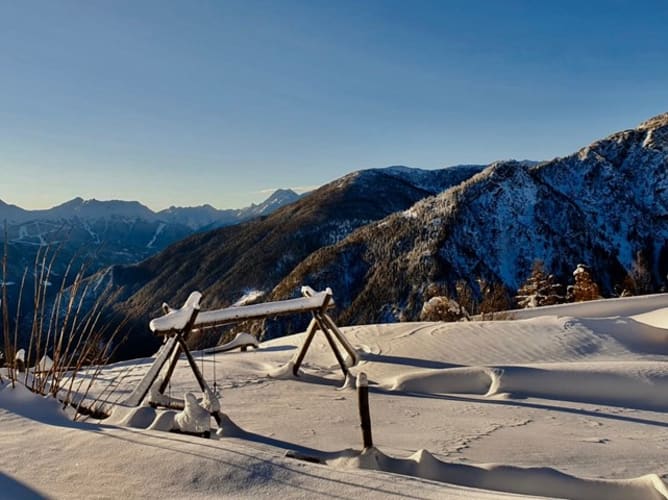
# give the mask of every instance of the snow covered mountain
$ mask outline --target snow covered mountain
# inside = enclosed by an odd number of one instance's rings
[[[129,305],[120,305],[121,316],[142,325],[164,299],[178,305],[189,291],[202,290],[208,307],[234,303],[248,289],[264,291],[266,300],[296,296],[303,283],[319,289],[329,286],[334,290],[338,308],[335,318],[343,324],[375,323],[417,319],[431,289],[454,295],[455,282],[465,280],[476,295],[480,291],[479,280],[502,285],[512,295],[527,278],[535,260],[543,260],[545,270],[567,285],[578,263],[589,265],[606,297],[629,276],[643,270],[650,292],[665,288],[668,269],[668,113],[645,122],[637,128],[613,134],[569,156],[542,163],[509,161],[497,162],[485,168],[465,167],[431,173],[399,167],[355,172],[337,180],[263,221],[237,227],[231,232],[216,233],[172,247],[141,267],[141,280],[125,284],[123,298]],[[269,339],[307,326],[285,319],[265,321],[256,331]]]
[[[32,269],[38,252],[50,251],[55,257],[52,267],[52,274],[58,284],[69,263],[74,259],[74,267],[78,268],[85,260],[90,273],[113,264],[130,264],[141,260],[159,251],[172,243],[192,234],[193,230],[183,224],[165,222],[147,207],[138,202],[85,200],[81,198],[76,198],[47,210],[25,210],[4,203],[0,204],[0,220],[7,222],[9,281],[19,283],[24,268]],[[28,279],[31,290],[30,278],[33,273],[29,273]]]
[[[6,220],[10,226],[13,225],[44,221],[55,222],[83,220],[138,220],[187,226],[192,232],[211,225],[220,226],[236,224],[255,217],[265,216],[283,206],[299,199],[300,195],[289,189],[277,189],[262,203],[238,209],[219,210],[207,204],[195,207],[172,207],[156,212],[136,201],[111,200],[103,201],[78,197],[49,209],[37,210],[25,210],[15,205],[11,205],[0,200],[0,220]]]
[[[536,259],[543,260],[546,270],[567,283],[578,262],[590,265],[605,297],[628,276],[643,268],[651,290],[665,288],[668,267],[668,114],[662,114],[633,129],[617,133],[594,143],[569,156],[535,165],[515,162],[497,162],[462,184],[442,193],[419,202],[409,209],[362,228],[334,246],[318,250],[297,267],[273,292],[274,297],[290,296],[302,283],[315,287],[332,286],[340,309],[339,317],[343,325],[417,319],[430,287],[453,292],[455,282],[463,278],[476,291],[478,278],[503,285],[512,293],[527,278]]]
[[[249,218],[254,217],[264,216],[271,213],[285,205],[292,203],[302,197],[291,189],[278,189],[272,193],[270,197],[263,202],[257,205],[254,204],[249,207],[247,207],[241,211],[243,217]]]
[[[236,224],[258,217],[266,216],[285,205],[292,203],[302,196],[289,189],[277,189],[266,200],[259,204],[255,204],[239,209],[219,210],[207,204],[195,207],[171,207],[155,214],[161,219],[172,223],[183,224],[194,230],[203,231]]]
[[[128,201],[118,200],[102,201],[94,199],[85,200],[80,197],[79,197],[47,210],[42,210],[33,215],[35,219],[62,219],[69,220],[77,218],[82,219],[113,219],[117,218],[134,219],[141,219],[149,221],[156,221],[155,214],[146,206],[136,201]]]
[[[668,258],[668,113],[656,117],[631,130],[622,131],[594,143],[569,156],[542,163],[506,161],[484,166],[463,166],[434,171],[394,167],[353,172],[260,219],[191,236],[138,265],[113,267],[94,278],[110,288],[115,305],[112,322],[128,320],[133,332],[122,357],[151,353],[157,341],[148,334],[145,326],[163,301],[179,306],[193,289],[203,292],[205,308],[231,305],[251,291],[265,300],[296,296],[304,283],[318,289],[331,286],[337,303],[336,320],[342,324],[375,323],[417,319],[431,289],[450,295],[458,279],[466,282],[478,294],[480,280],[501,285],[512,294],[528,278],[535,260],[542,260],[546,271],[568,285],[578,263],[589,265],[604,296],[610,296],[627,277],[642,274],[648,291],[657,291],[667,286]],[[289,324],[267,320],[260,330],[266,339],[304,328],[305,324]]]
[[[0,223],[7,221],[8,259],[8,277],[10,310],[14,311],[23,274],[27,270],[22,309],[25,318],[31,317],[33,283],[36,255],[40,254],[40,265],[51,270],[47,281],[48,294],[54,294],[60,286],[71,262],[71,270],[66,281],[67,286],[81,266],[85,265],[84,276],[115,265],[131,265],[152,255],[208,225],[229,225],[265,215],[298,196],[291,191],[279,190],[261,204],[235,210],[217,210],[209,206],[172,209],[156,213],[138,202],[114,200],[108,201],[74,199],[46,210],[26,210],[0,201]],[[0,243],[4,241],[4,233],[0,232]]]
[[[171,246],[161,253],[135,266],[115,267],[98,278],[114,290],[118,320],[128,319],[139,336],[129,343],[128,350],[136,354],[136,349],[153,350],[155,341],[146,330],[147,321],[164,300],[178,305],[193,289],[203,291],[206,305],[230,305],[251,290],[268,293],[303,260],[319,248],[335,244],[357,229],[395,212],[405,210],[418,201],[464,181],[482,170],[484,166],[462,166],[433,171],[390,169],[374,169],[355,172],[324,186],[265,218],[205,233],[200,233]]]

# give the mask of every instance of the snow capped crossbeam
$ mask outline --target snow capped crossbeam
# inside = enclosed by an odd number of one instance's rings
[[[166,312],[165,316],[151,320],[149,324],[151,331],[157,334],[163,334],[179,332],[184,330],[193,317],[200,310],[200,301],[202,296],[200,292],[194,291],[189,296],[182,308],[175,310],[170,308],[167,304],[163,304],[163,308]]]
[[[177,310],[165,308],[168,312],[164,316],[151,320],[149,325],[154,334],[159,335],[171,334],[184,329],[192,317],[194,310],[198,309],[198,313],[192,325],[192,329],[202,329],[234,323],[246,320],[261,319],[275,316],[316,311],[322,311],[334,305],[331,289],[320,292],[316,292],[305,286],[302,292],[310,295],[300,298],[250,305],[236,306],[220,309],[199,312],[199,292],[193,292],[182,308]],[[197,293],[197,301],[191,300]]]
[[[239,306],[222,309],[203,312],[199,315],[195,323],[194,328],[204,328],[210,326],[236,322],[242,320],[258,319],[268,317],[280,315],[308,312],[314,310],[320,310],[328,306],[332,296],[324,292],[320,292],[312,297],[306,297],[281,301],[258,304],[243,306]]]

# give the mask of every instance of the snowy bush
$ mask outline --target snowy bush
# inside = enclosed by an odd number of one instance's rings
[[[449,322],[458,321],[469,318],[466,310],[456,301],[444,296],[435,296],[425,302],[421,310],[420,319],[424,321],[444,321]]]

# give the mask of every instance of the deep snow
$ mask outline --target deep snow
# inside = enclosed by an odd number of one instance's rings
[[[614,312],[596,302],[532,312],[535,317],[495,322],[443,323],[408,323],[346,327],[342,331],[363,356],[352,372],[368,374],[374,447],[362,452],[354,383],[342,387],[341,372],[323,336],[318,332],[306,358],[300,379],[289,376],[289,363],[304,337],[300,334],[270,341],[249,352],[194,353],[209,383],[216,378],[226,419],[221,436],[206,439],[158,430],[174,417],[175,411],[115,406],[111,417],[103,421],[72,422],[55,401],[4,385],[0,391],[0,446],[5,453],[0,468],[0,497],[187,497],[380,498],[503,498],[514,495],[593,499],[667,498],[668,452],[668,296],[620,299]],[[125,399],[151,364],[151,358],[110,365],[103,370],[92,393],[116,386],[111,403]],[[169,393],[180,397],[198,387],[184,359],[176,369]],[[286,450],[321,461],[314,463],[285,456]]]

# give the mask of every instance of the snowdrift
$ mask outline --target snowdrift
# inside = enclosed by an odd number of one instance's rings
[[[222,435],[208,440],[164,431],[173,428],[176,412],[145,407],[127,408],[116,405],[111,418],[100,422],[74,423],[56,402],[4,384],[0,390],[0,443],[9,458],[0,465],[0,487],[18,497],[83,497],[99,495],[134,497],[160,496],[197,498],[277,496],[283,498],[352,497],[488,498],[667,499],[668,457],[668,296],[616,300],[617,308],[599,317],[600,304],[571,305],[558,310],[568,314],[540,314],[520,320],[460,323],[413,323],[347,327],[343,333],[359,349],[362,360],[352,371],[369,375],[374,447],[362,450],[354,389],[350,383],[342,387],[337,364],[324,338],[317,334],[297,379],[291,375],[290,362],[304,334],[268,341],[250,352],[195,353],[205,377],[218,379],[225,415]],[[125,399],[153,361],[149,358],[105,367],[91,392],[106,395],[110,386],[115,388],[108,405]],[[196,387],[192,374],[183,361],[176,368],[169,391],[180,397]]]

